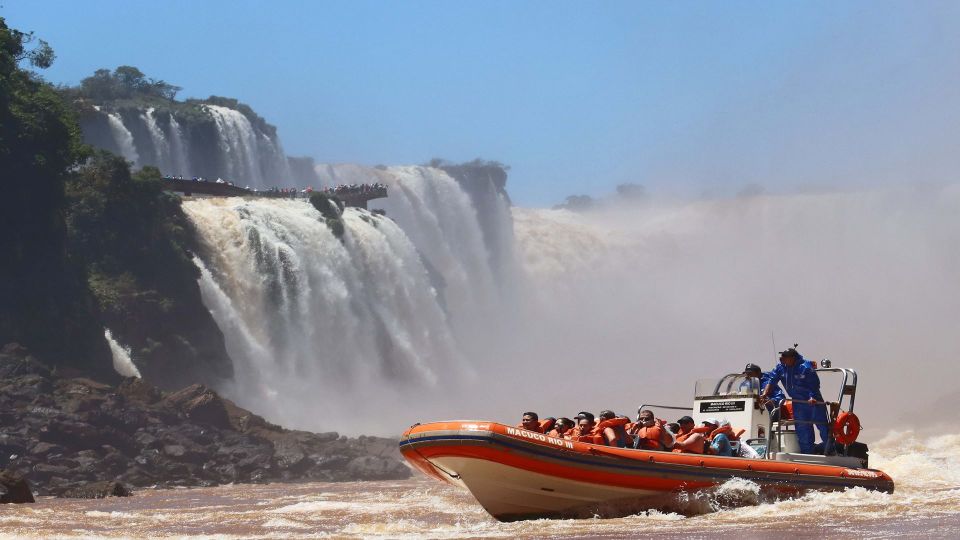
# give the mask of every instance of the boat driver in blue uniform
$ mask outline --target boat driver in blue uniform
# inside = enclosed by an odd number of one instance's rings
[[[803,422],[816,422],[817,428],[824,443],[828,447],[829,435],[826,406],[821,404],[823,400],[820,390],[820,380],[813,362],[806,361],[794,347],[780,353],[780,362],[770,374],[769,381],[763,391],[763,398],[770,399],[778,383],[782,383],[793,402],[793,418],[797,421],[796,432],[801,453],[812,455],[815,451],[815,439],[813,425]]]
[[[756,387],[762,396],[767,386],[771,386],[771,380],[773,376],[773,372],[763,372],[759,366],[750,362],[744,367],[743,376],[754,378],[759,381]],[[762,400],[767,410],[771,415],[774,421],[779,420],[779,407],[786,398],[785,394],[778,383],[772,383],[773,389],[769,395],[769,397]]]

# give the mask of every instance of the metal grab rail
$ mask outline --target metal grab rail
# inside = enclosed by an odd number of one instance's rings
[[[739,387],[736,392],[733,392],[733,385],[737,379],[742,379],[741,386],[745,382],[749,382],[750,390],[753,390],[752,394],[758,394],[763,390],[760,386],[760,379],[756,377],[747,376],[742,373],[732,373],[723,376],[716,384],[712,395],[716,396],[723,395],[729,395],[733,394],[742,395]],[[726,381],[726,390],[723,392],[719,391]]]
[[[638,408],[637,414],[638,420],[640,412],[647,408],[655,408],[668,409],[689,411],[692,412],[694,407],[671,406],[667,405],[645,404],[641,404]]]
[[[791,398],[786,398],[776,405],[778,410],[782,403],[788,401],[815,406],[828,406],[832,408],[835,402],[838,410],[842,407],[844,396],[849,396],[849,412],[853,412],[858,378],[856,371],[849,368],[831,368],[816,368],[817,374],[829,372],[843,374],[843,379],[836,402],[819,401],[811,403],[807,400],[802,400]],[[825,445],[834,441],[832,430],[833,423],[831,420],[832,414],[828,414],[827,422],[788,420],[777,420],[778,424],[782,422],[786,425],[824,425],[831,426],[829,441],[824,441]],[[767,442],[765,452],[765,459],[769,459],[774,433],[773,428],[774,416],[771,411],[768,422]]]

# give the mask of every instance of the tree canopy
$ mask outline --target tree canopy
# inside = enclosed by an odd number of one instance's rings
[[[177,94],[182,88],[157,79],[148,78],[137,68],[132,66],[118,66],[112,73],[107,69],[96,70],[93,75],[82,80],[78,92],[79,96],[98,102],[103,102],[120,99],[130,99],[140,97],[150,97],[174,100]]]
[[[0,276],[0,343],[19,342],[52,364],[67,363],[109,376],[109,351],[95,317],[96,311],[82,272],[68,257],[66,244],[64,180],[86,155],[76,119],[54,88],[34,73],[20,67],[24,61],[37,68],[49,67],[55,57],[51,47],[41,40],[36,48],[29,49],[34,35],[9,28],[0,17],[0,173],[0,184],[3,190],[0,200]]]

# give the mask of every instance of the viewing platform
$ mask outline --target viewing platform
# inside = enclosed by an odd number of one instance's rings
[[[315,190],[291,189],[287,192],[276,189],[264,190],[248,189],[227,183],[202,180],[192,180],[173,178],[162,178],[164,189],[188,196],[198,195],[220,197],[247,197],[307,199],[314,193],[320,193],[340,199],[347,206],[367,209],[367,201],[387,197],[387,187],[381,184],[362,184]]]

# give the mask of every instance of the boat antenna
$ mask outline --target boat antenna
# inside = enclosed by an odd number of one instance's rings
[[[774,353],[774,358],[775,362],[778,359],[779,355],[777,348],[775,344],[774,333],[774,331],[771,331],[771,339],[773,347]]]

